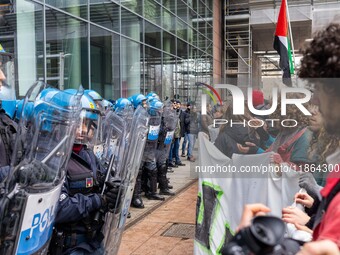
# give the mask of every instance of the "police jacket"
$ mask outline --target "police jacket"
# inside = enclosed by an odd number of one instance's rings
[[[100,208],[101,204],[101,198],[99,192],[99,186],[101,181],[99,175],[102,176],[105,170],[101,167],[93,152],[90,149],[82,148],[78,154],[72,152],[67,168],[67,173],[65,182],[60,197],[58,211],[56,217],[56,223],[74,222],[88,216],[91,212]]]
[[[101,188],[105,177],[105,170],[100,165],[92,150],[83,147],[78,154],[73,152],[69,161],[67,168],[67,175],[60,197],[56,217],[56,229],[67,235],[73,234],[73,233],[86,235],[95,233],[96,231],[100,230],[102,225],[98,226],[92,225],[92,220],[103,204],[100,193],[100,186]],[[100,243],[97,239],[95,243]],[[93,233],[87,233],[91,230]]]

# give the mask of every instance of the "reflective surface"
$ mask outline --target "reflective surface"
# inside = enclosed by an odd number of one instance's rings
[[[18,67],[15,75],[17,81],[18,95],[23,95],[27,89],[25,84],[29,84],[37,79],[44,80],[50,84],[61,89],[71,88],[82,84],[85,89],[90,88],[97,90],[102,96],[108,99],[131,95],[138,92],[146,93],[152,90],[160,94],[162,98],[171,97],[178,93],[182,101],[190,101],[190,90],[194,85],[194,81],[204,79],[205,83],[212,80],[212,39],[213,35],[212,24],[212,0],[131,0],[127,1],[119,0],[46,0],[39,3],[28,0],[26,1],[12,1],[17,5],[11,4],[3,8],[3,17],[0,21],[0,44],[10,53],[18,52]],[[16,33],[18,42],[14,40]]]

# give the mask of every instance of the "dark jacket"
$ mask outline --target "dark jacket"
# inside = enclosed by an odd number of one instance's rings
[[[188,131],[186,131],[185,118],[186,112],[182,110],[181,109],[179,117],[180,123],[180,133],[181,137],[184,137],[186,132]]]
[[[209,131],[208,126],[213,124],[214,118],[212,114],[208,112],[207,113],[207,114],[201,116],[201,131],[204,132],[209,135]]]
[[[257,145],[258,147],[260,141],[254,136],[249,135],[249,131],[248,127],[245,127],[240,125],[236,125],[231,127],[227,126],[222,130],[220,131],[218,136],[214,143],[217,148],[223,153],[230,158],[231,158],[232,154],[235,153],[240,153],[237,147],[237,143],[245,146],[245,142],[251,142]],[[255,148],[248,153],[251,154],[256,153],[257,149],[257,147],[253,147]]]
[[[238,151],[237,144],[234,139],[233,139],[225,132],[220,132],[214,144],[220,151],[228,157],[231,158],[233,153],[237,153]]]
[[[187,109],[184,122],[185,123],[185,127],[188,134],[198,134],[199,129],[198,116],[197,112],[191,112],[191,111]]]
[[[98,161],[91,150],[84,148],[78,154],[72,153],[67,169],[67,176],[60,196],[58,208],[55,222],[57,231],[63,231],[65,235],[69,235],[73,234],[80,237],[91,235],[96,236],[74,247],[81,247],[89,252],[92,252],[100,246],[100,243],[103,237],[101,231],[100,233],[101,224],[95,224],[92,222],[95,214],[102,206],[102,201],[100,191],[104,178],[105,170],[100,166]],[[88,226],[91,226],[91,233],[88,232]]]

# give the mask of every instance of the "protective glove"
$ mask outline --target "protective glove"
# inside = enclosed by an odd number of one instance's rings
[[[121,199],[122,191],[120,190],[121,184],[121,182],[119,181],[107,181],[106,183],[105,181],[106,187],[106,189],[102,197],[103,199],[103,207],[105,211],[109,211],[113,213],[115,213],[119,211]]]
[[[322,187],[321,187],[317,184],[315,179],[311,172],[301,172],[300,174],[299,181],[299,185],[300,187],[305,189],[309,195],[313,197],[315,201],[316,198],[320,200],[321,198],[321,196],[320,191]]]
[[[55,172],[54,174],[51,168],[50,168],[45,164],[37,160],[33,160],[33,161],[20,167],[19,170],[19,182],[28,185],[33,185],[39,183],[43,183],[52,182],[55,176]]]

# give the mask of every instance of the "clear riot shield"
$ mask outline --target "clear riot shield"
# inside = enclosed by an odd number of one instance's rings
[[[158,112],[154,112],[154,114],[149,116],[148,132],[142,159],[143,162],[151,162],[156,161],[156,156],[158,139],[160,130],[161,124],[162,113],[157,111]]]
[[[103,147],[103,155],[101,160],[107,171],[105,181],[120,182],[120,187],[118,195],[120,199],[113,208],[112,208],[106,213],[97,213],[96,217],[101,217],[100,221],[104,222],[102,229],[104,237],[104,246],[107,254],[112,254],[107,251],[111,248],[108,243],[112,238],[112,233],[118,228],[119,222],[122,212],[122,201],[124,198],[124,179],[122,179],[122,174],[125,170],[123,167],[125,155],[126,155],[128,146],[126,139],[127,135],[127,125],[126,121],[114,112],[109,112],[105,117],[105,119],[102,125],[103,134],[102,134],[104,142]],[[104,186],[101,193],[104,194],[106,187]]]
[[[5,186],[0,201],[0,254],[10,255],[15,254],[47,254],[48,247],[52,233],[57,205],[65,174],[65,168],[69,159],[81,108],[80,99],[83,92],[73,95],[54,89],[45,89],[45,84],[38,82],[28,90],[24,103],[15,148],[15,152],[22,150],[22,156],[18,153],[13,156],[10,174],[5,182]],[[18,157],[20,157],[19,164],[15,163]],[[28,102],[34,102],[33,106]],[[26,109],[27,105],[30,109]]]
[[[121,200],[120,204],[121,208],[119,212],[114,215],[111,212],[106,215],[105,223],[103,228],[104,238],[104,245],[106,254],[114,255],[118,253],[120,243],[131,201],[135,184],[143,153],[148,127],[149,116],[146,110],[142,107],[138,107],[134,113],[132,119],[130,119],[129,114],[124,116],[130,128],[126,137],[126,141],[127,149],[123,160],[122,171],[116,171],[114,179],[121,179]]]
[[[173,109],[171,105],[167,105],[169,106],[164,107],[162,117],[162,119],[160,131],[158,139],[157,154],[157,162],[166,162],[167,159],[169,155],[169,152],[174,135],[175,129],[178,121],[178,117],[175,110]]]

